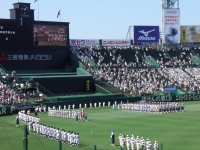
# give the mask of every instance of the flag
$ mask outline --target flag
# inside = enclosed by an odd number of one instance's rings
[[[34,0],[34,3],[38,1],[39,0]]]
[[[60,9],[57,14],[57,19],[59,17],[61,13],[60,14]]]

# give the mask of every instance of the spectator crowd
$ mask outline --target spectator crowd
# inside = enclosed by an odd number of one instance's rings
[[[176,87],[177,89],[186,93],[200,93],[199,79],[198,68],[200,63],[194,62],[193,58],[195,57],[200,60],[198,51],[194,51],[200,48],[185,46],[181,46],[182,52],[181,50],[168,49],[164,46],[162,50],[166,50],[167,51],[161,51],[155,50],[155,45],[154,47],[148,46],[145,49],[145,46],[135,46],[131,47],[72,47],[71,50],[81,61],[84,65],[86,70],[94,76],[96,80],[100,81],[104,81],[109,84],[120,89],[122,93],[133,95],[138,95],[142,96],[146,95],[163,94],[169,91],[165,91],[165,87]],[[179,49],[180,45],[177,46],[178,49]]]
[[[14,71],[10,74],[8,74],[4,73],[1,69],[0,74],[0,104],[4,105],[21,104],[27,104],[28,99],[32,98],[33,99],[37,101],[40,101],[43,97],[44,95],[36,88],[34,83],[31,81],[25,80],[21,80],[16,77],[16,72]]]

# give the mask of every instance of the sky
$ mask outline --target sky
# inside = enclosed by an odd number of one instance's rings
[[[70,22],[70,38],[73,39],[125,39],[129,28],[129,26],[140,25],[161,25],[161,0],[38,0],[35,4],[34,1],[36,0],[1,0],[0,11],[0,18],[9,19],[10,15],[9,9],[13,8],[13,3],[20,2],[24,2],[31,3],[31,8],[35,10],[35,20],[48,21],[55,21]],[[200,0],[179,0],[181,20],[181,25],[200,25],[200,16],[199,18],[200,10],[199,8],[200,4]],[[60,18],[57,18],[57,14],[60,9],[61,14]],[[39,16],[38,13],[38,7],[39,9]]]

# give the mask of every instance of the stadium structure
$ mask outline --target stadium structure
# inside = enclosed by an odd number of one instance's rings
[[[81,132],[83,139],[83,145],[78,142],[66,141],[62,139],[64,143],[82,149],[91,149],[91,141],[96,142],[101,146],[100,150],[108,148],[104,141],[105,137],[113,124],[119,134],[124,129],[129,135],[133,130],[134,125],[134,132],[145,135],[146,137],[151,136],[157,146],[154,150],[158,150],[157,136],[166,143],[168,150],[175,147],[180,149],[184,140],[189,140],[182,134],[191,135],[185,130],[192,128],[193,133],[192,137],[199,136],[197,131],[199,125],[194,123],[192,127],[188,122],[195,122],[195,117],[199,118],[195,111],[198,111],[198,101],[187,108],[188,112],[184,112],[184,105],[182,101],[195,101],[200,100],[200,50],[200,26],[197,25],[191,26],[180,25],[180,17],[179,0],[161,0],[161,27],[157,25],[138,25],[130,26],[128,32],[126,39],[69,39],[69,22],[36,21],[34,15],[34,11],[29,3],[18,2],[13,4],[14,8],[10,9],[10,19],[0,19],[0,112],[2,127],[0,131],[5,133],[8,138],[10,133],[15,137],[19,136],[20,130],[16,133],[16,129],[12,124],[12,114],[19,114],[16,118],[16,126],[18,127],[19,119],[28,124],[30,128],[30,131],[38,134],[31,137],[33,147],[40,148],[45,145],[34,145],[34,143],[41,143],[42,140],[38,142],[38,136],[59,140],[59,148],[62,149],[60,136],[56,134],[52,135],[43,131],[36,130],[35,126],[39,124],[41,128],[51,130],[64,134],[64,130],[57,129],[52,126],[57,125],[66,129],[66,124]],[[10,141],[18,142],[17,148],[23,146],[26,150],[28,145],[27,138],[27,128],[25,125],[24,143],[22,144],[15,139],[10,139]],[[88,122],[87,113],[83,108],[91,113],[92,122]],[[37,111],[42,112],[39,116],[45,121],[40,124],[40,118],[37,117]],[[145,146],[153,148],[148,138]],[[80,124],[68,121],[72,119],[80,120]],[[69,132],[74,137],[79,137],[79,133]],[[116,146],[108,149],[118,148],[112,138],[112,146]],[[176,140],[182,144],[173,146],[175,142],[171,139]],[[179,127],[180,123],[189,125],[186,127]],[[48,144],[53,143],[43,140],[47,142],[48,148],[55,149]],[[170,135],[170,131],[174,131],[178,135]],[[159,143],[159,149],[163,150],[163,144]],[[143,137],[138,137],[137,140],[145,141]],[[157,114],[166,114],[166,116],[158,117]],[[125,144],[119,142],[122,150]],[[31,111],[36,113],[33,115],[29,115]],[[113,129],[111,133],[113,139],[114,132]],[[121,140],[125,136],[120,134]],[[50,122],[52,125],[43,125]],[[187,147],[193,147],[189,143]],[[0,145],[6,148],[10,146]],[[190,110],[194,108],[195,112]],[[48,120],[46,111],[48,111]],[[90,146],[84,144],[88,144],[88,139]],[[189,118],[192,113],[193,117]],[[4,137],[3,133],[0,137]],[[67,149],[71,149],[68,145]],[[129,139],[128,134],[126,139]]]
[[[53,105],[74,104],[77,108],[79,104],[103,102],[108,102],[138,101],[142,100],[151,101],[160,101],[195,100],[199,98],[199,78],[196,74],[199,70],[200,59],[199,56],[198,37],[195,42],[184,43],[182,39],[183,35],[186,31],[186,26],[180,27],[180,20],[179,1],[162,0],[162,24],[163,38],[160,37],[160,31],[159,26],[133,26],[133,32],[134,38],[129,40],[124,40],[84,39],[69,39],[69,22],[34,21],[34,10],[30,8],[30,3],[23,3],[19,2],[14,4],[14,8],[10,10],[10,19],[0,19],[0,45],[1,76],[3,81],[5,79],[5,87],[18,92],[18,100],[3,100],[1,108],[3,112],[15,112],[15,108],[18,109],[26,107],[28,108],[34,105],[42,105],[51,106]],[[159,43],[161,39],[164,43]]]
[[[0,19],[0,45],[1,77],[5,79],[6,88],[10,87],[10,86],[19,92],[20,98],[24,94],[27,99],[26,100],[16,101],[3,101],[1,109],[10,113],[13,110],[22,108],[29,107],[29,104],[40,105],[48,105],[47,103],[54,105],[56,102],[60,104],[80,104],[79,99],[82,99],[84,104],[89,99],[93,99],[97,98],[104,99],[103,96],[108,96],[108,99],[118,96],[123,98],[123,94],[113,94],[100,86],[96,87],[95,80],[91,74],[83,69],[83,65],[71,51],[69,36],[69,22],[34,21],[34,10],[30,8],[30,3],[25,3],[19,2],[14,4],[14,8],[10,10],[10,19]],[[24,105],[13,106],[18,104],[22,104]]]

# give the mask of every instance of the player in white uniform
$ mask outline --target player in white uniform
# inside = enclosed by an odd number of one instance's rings
[[[105,107],[105,102],[103,102],[103,107]]]
[[[126,144],[127,150],[130,150],[130,139],[128,135],[127,134],[126,140]]]
[[[123,135],[119,134],[118,138],[121,149],[123,144],[122,143],[122,136]]]
[[[136,150],[139,150],[140,148],[140,144],[141,146],[140,141],[140,140],[138,136],[137,135],[136,142]]]
[[[134,150],[135,139],[133,135],[133,133],[130,140],[131,148],[131,150]]]
[[[152,145],[150,140],[148,139],[147,139],[146,143],[145,147],[146,145],[146,150],[151,150]]]
[[[77,134],[77,146],[79,146],[80,142],[80,136],[78,132]]]
[[[158,150],[159,148],[159,146],[156,140],[153,147],[155,149],[153,150]]]

